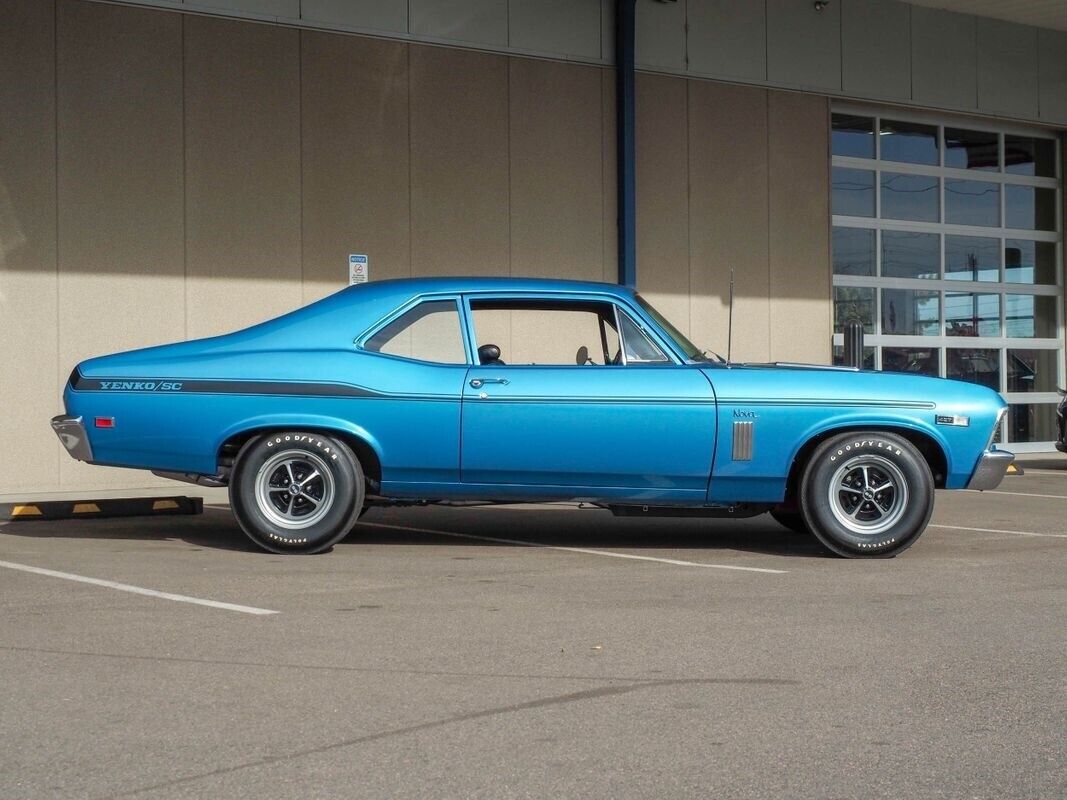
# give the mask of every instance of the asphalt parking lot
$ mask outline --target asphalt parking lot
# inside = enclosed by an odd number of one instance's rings
[[[932,526],[914,548],[892,561],[848,561],[827,557],[813,540],[787,532],[767,516],[740,521],[614,519],[608,512],[563,506],[373,510],[331,554],[281,558],[251,551],[225,507],[208,507],[200,517],[10,523],[0,526],[0,798],[216,797],[220,798],[627,797],[778,798],[1053,798],[1067,796],[1067,457],[1028,462],[1027,475],[1008,478],[997,493],[940,492]]]

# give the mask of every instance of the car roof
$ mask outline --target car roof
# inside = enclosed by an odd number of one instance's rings
[[[561,292],[606,294],[622,297],[630,297],[635,292],[630,287],[601,282],[519,277],[469,277],[434,277],[393,279],[360,284],[349,288],[344,291],[366,293],[372,291],[388,294],[408,294],[413,297],[422,294],[487,292]]]

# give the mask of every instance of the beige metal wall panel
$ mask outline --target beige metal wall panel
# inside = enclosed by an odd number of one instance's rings
[[[615,72],[611,69],[601,69],[602,133],[602,218],[603,240],[603,281],[616,282],[618,278],[618,240],[617,197],[617,150]]]
[[[820,11],[809,0],[767,0],[767,74],[771,84],[837,91],[841,90],[841,3],[828,3]]]
[[[187,334],[191,338],[217,334],[268,319],[297,306],[301,303],[300,220],[299,32],[291,29],[190,16],[185,18],[186,213],[187,280]]]
[[[508,0],[408,0],[409,31],[413,34],[476,44],[503,46],[508,44]]]
[[[738,2],[734,0],[693,0],[688,7],[687,36],[688,70],[696,73],[761,82],[767,80],[767,18],[765,2]]]
[[[977,62],[978,104],[981,110],[1030,118],[1038,117],[1039,92],[1038,51],[1038,29],[987,18],[977,18]]]
[[[768,175],[767,90],[757,88],[693,81],[689,82],[689,156],[692,323],[691,337],[696,344],[725,355],[727,348],[730,268],[735,272],[735,290],[732,358],[739,360],[765,361],[769,358]]]
[[[411,275],[408,140],[408,44],[383,40],[303,31],[301,51],[302,64],[301,135],[303,181],[302,230],[303,302],[314,300],[346,286],[349,253],[367,254],[372,281]]]
[[[59,267],[59,359],[62,374],[87,357],[185,339],[182,143],[182,17],[163,12],[110,5],[59,0],[57,21],[58,237]],[[61,461],[61,484],[68,487],[148,485],[161,482],[145,473],[97,469],[66,458]]]
[[[638,74],[636,82],[636,252],[638,287],[680,330],[689,331],[690,323],[689,227],[687,129],[687,80],[673,77]]]
[[[458,50],[412,45],[410,50],[412,261],[413,275],[509,275],[508,86],[507,57]]]
[[[829,110],[826,98],[800,94],[771,91],[769,95],[769,174],[770,354],[772,360],[830,363],[832,323],[830,319],[831,269],[829,233]]]
[[[301,0],[301,19],[310,22],[373,30],[406,33],[408,29],[408,12],[407,3],[394,0]]]
[[[61,447],[47,424],[49,417],[62,412],[60,387],[65,378],[57,357],[56,202],[55,198],[54,5],[36,0],[0,0],[0,76],[0,225],[0,347],[5,355],[0,361],[0,407],[4,410],[3,447],[0,452],[5,492],[58,489]]]
[[[223,11],[244,13],[291,19],[300,19],[301,0],[184,0],[184,4],[193,9],[206,9],[214,11]]]
[[[686,14],[687,0],[665,3],[655,0],[636,0],[635,60],[637,66],[682,71],[686,69]]]
[[[1043,120],[1067,126],[1067,32],[1042,30],[1039,33],[1040,104],[1040,115]]]
[[[601,0],[509,0],[508,11],[509,45],[514,48],[566,56],[577,56],[593,59],[599,58],[601,51]]]
[[[912,82],[912,99],[921,104],[948,108],[977,109],[976,17],[936,9],[914,6],[911,10]]]
[[[849,0],[841,6],[842,72],[842,88],[845,93],[858,97],[909,101],[911,95],[911,38],[910,5],[892,0]]]
[[[598,280],[603,276],[602,125],[601,69],[593,67],[519,58],[511,60],[509,73],[510,209],[511,271],[512,275]]]

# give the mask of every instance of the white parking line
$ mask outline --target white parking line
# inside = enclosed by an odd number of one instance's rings
[[[785,570],[705,563],[620,553],[582,548],[551,545],[535,542],[448,532],[439,530],[361,521],[358,525],[400,530],[503,544],[538,548],[632,560],[647,561],[679,566],[732,570],[771,574],[787,574]]]
[[[975,490],[964,490],[966,491],[975,492],[983,494],[1009,495],[1016,496],[1033,497],[1057,499],[1067,499],[1067,495],[1057,495],[1037,493],[1032,493],[1012,492],[996,490],[987,490],[983,491]]]
[[[198,598],[154,590],[121,583],[5,561],[0,561],[0,567],[103,587],[156,598],[188,603],[226,610],[256,615],[272,615],[280,612],[270,610]]]
[[[978,528],[972,527],[937,524],[931,524],[927,527],[956,530],[1003,534],[1009,534],[1022,536],[1056,538],[1067,538],[1067,534],[1060,534],[994,529]]]

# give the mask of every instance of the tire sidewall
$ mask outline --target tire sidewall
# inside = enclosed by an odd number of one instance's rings
[[[238,455],[229,489],[231,507],[243,531],[258,546],[273,553],[294,554],[318,553],[328,549],[347,534],[363,506],[365,489],[363,473],[358,461],[348,446],[330,436],[308,431],[282,431],[263,435],[247,442]],[[294,530],[277,526],[261,510],[257,501],[255,485],[260,468],[279,450],[301,450],[318,457],[330,469],[334,487],[333,502],[327,513],[313,525],[304,529]]]
[[[898,435],[869,431],[862,431],[833,437],[818,447],[809,461],[804,474],[801,495],[801,512],[810,529],[825,546],[836,554],[848,557],[884,558],[894,556],[911,546],[926,528],[933,510],[934,486],[930,469],[924,458],[910,442]],[[843,462],[859,455],[877,455],[893,463],[901,472],[907,485],[908,497],[903,514],[891,528],[877,535],[860,534],[850,530],[839,522],[832,511],[828,494],[830,481]]]

